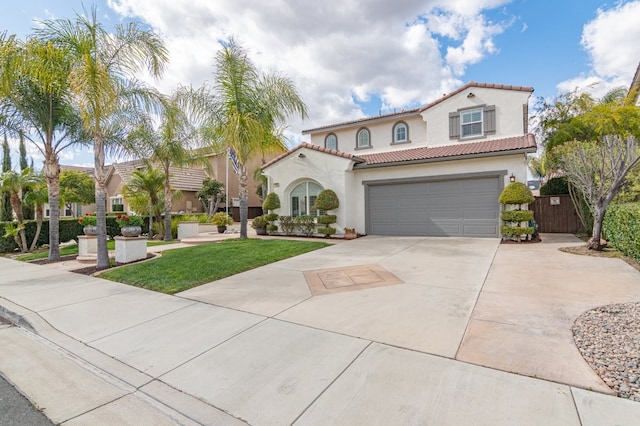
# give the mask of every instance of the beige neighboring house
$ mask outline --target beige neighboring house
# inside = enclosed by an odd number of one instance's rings
[[[345,227],[355,227],[358,232],[376,235],[498,237],[500,222],[498,197],[503,188],[512,181],[527,182],[527,153],[536,152],[536,140],[528,130],[528,102],[534,88],[529,87],[471,82],[423,107],[314,128],[303,132],[311,140],[268,162],[262,169],[269,179],[268,189],[279,195],[282,206],[277,213],[283,215],[319,214],[312,208],[318,193],[324,189],[332,189],[338,196],[340,207],[336,210],[338,234]]]
[[[77,217],[86,214],[92,214],[96,212],[95,204],[85,205],[74,203],[69,206],[64,206],[60,208],[60,218],[64,218]],[[70,166],[64,165],[60,165],[61,171],[67,170],[71,170],[85,173],[93,177],[93,168],[91,167]],[[47,218],[50,216],[50,207],[47,202],[44,206],[44,217]]]
[[[629,91],[635,90],[634,94],[635,100],[635,104],[636,106],[640,106],[640,63],[639,63],[635,73],[634,77],[630,86]]]
[[[175,167],[170,168],[171,184],[174,189],[181,191],[182,196],[173,200],[172,213],[204,213],[204,207],[195,194],[202,189],[203,181],[208,177],[215,179],[226,185],[227,167],[228,160],[228,178],[229,210],[233,215],[235,221],[239,221],[239,189],[238,175],[234,172],[231,161],[226,159],[226,155],[210,155],[209,159],[210,167],[208,171],[201,165],[181,168]],[[132,212],[123,196],[122,191],[123,186],[130,181],[133,172],[146,168],[146,164],[140,160],[115,163],[105,166],[107,198],[106,211],[110,213],[120,211],[117,206],[122,206],[123,211],[128,213]],[[262,214],[261,201],[256,192],[257,184],[250,175],[248,179],[249,189],[249,219]],[[64,215],[70,217],[90,213],[95,213],[95,205],[88,206],[74,206]],[[62,170],[67,169],[84,171],[93,176],[93,168],[89,168],[70,166],[61,166]],[[260,166],[263,160],[257,159],[247,166],[249,173]],[[227,206],[222,203],[219,208],[223,209]]]

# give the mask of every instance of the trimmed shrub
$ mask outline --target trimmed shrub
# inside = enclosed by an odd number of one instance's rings
[[[557,178],[553,178],[549,180],[543,185],[540,188],[540,195],[560,195],[569,194],[569,189],[568,182],[566,177],[559,177]]]
[[[519,238],[524,235],[524,236],[528,236],[533,234],[536,228],[532,227],[524,227],[510,226],[502,225],[501,228],[501,233],[503,237],[512,238]]]
[[[318,210],[328,211],[336,209],[339,207],[339,201],[337,196],[334,191],[329,189],[325,189],[319,193],[315,201],[313,209]]]
[[[270,213],[272,214],[268,214],[264,215],[264,217],[267,221],[272,222],[276,220],[278,220],[278,215],[274,213]]]
[[[335,223],[337,219],[337,215],[319,215],[317,218],[317,222],[318,224],[329,225]]]
[[[499,202],[503,204],[512,204],[516,205],[532,203],[535,199],[530,190],[524,183],[520,182],[514,182],[505,187],[499,197]]]
[[[287,236],[292,234],[295,229],[296,225],[296,222],[295,222],[293,217],[289,216],[280,216],[279,219],[278,219],[283,232]]]
[[[278,226],[273,224],[269,224],[268,226],[267,224],[266,230],[269,232],[276,232],[278,230]]]
[[[262,205],[263,210],[267,211],[279,209],[281,205],[279,197],[276,193],[272,192],[268,194],[267,195]]]
[[[501,212],[501,219],[506,222],[528,222],[534,218],[534,212],[527,210],[505,210]]]
[[[255,229],[266,229],[266,228],[269,223],[269,221],[263,216],[256,216],[252,221],[252,227]]]
[[[317,229],[317,232],[327,237],[336,233],[336,229],[331,227],[322,227]]]
[[[295,222],[296,226],[304,235],[309,236],[313,235],[316,226],[314,217],[309,215],[303,215],[295,217]]]
[[[609,244],[640,263],[640,203],[627,203],[625,204],[611,204],[608,208],[603,223],[604,231]]]

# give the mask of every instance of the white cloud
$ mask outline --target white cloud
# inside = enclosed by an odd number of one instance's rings
[[[258,67],[265,71],[281,71],[293,79],[308,107],[311,118],[304,123],[293,121],[289,129],[292,136],[304,128],[361,117],[363,113],[355,101],[365,101],[374,96],[381,98],[383,108],[398,108],[426,103],[460,85],[466,67],[497,51],[492,38],[504,30],[506,24],[489,22],[484,12],[509,2],[509,0],[396,0],[374,0],[364,3],[354,0],[329,0],[314,2],[286,2],[282,0],[259,2],[244,0],[192,0],[188,2],[172,0],[107,0],[109,7],[122,16],[143,20],[163,36],[171,53],[171,63],[163,81],[158,84],[160,89],[168,93],[179,83],[190,83],[197,86],[213,79],[214,56],[219,46],[219,41],[233,35],[243,44]]]
[[[557,87],[561,91],[568,91],[576,89],[584,90],[598,97],[603,95],[609,90],[616,87],[629,85],[640,60],[640,24],[640,1],[633,1],[629,2],[622,2],[607,10],[599,9],[596,18],[584,25],[581,44],[588,54],[590,59],[591,71],[566,81],[559,83]]]

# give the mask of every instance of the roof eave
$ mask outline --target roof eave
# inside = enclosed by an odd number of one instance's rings
[[[389,119],[396,119],[419,114],[420,110],[418,107],[413,109],[390,114],[382,115],[371,117],[367,117],[360,119],[342,123],[329,125],[310,129],[303,130],[301,134],[305,135],[323,132],[328,132],[345,128],[351,127],[356,124],[362,124],[363,126],[372,122],[385,121]]]
[[[358,164],[354,165],[354,169],[360,170],[361,169],[365,169],[387,167],[410,165],[429,163],[470,159],[510,155],[532,153],[537,151],[537,147],[528,147],[512,150],[496,151],[484,153],[467,154],[451,156],[422,159],[373,164]]]

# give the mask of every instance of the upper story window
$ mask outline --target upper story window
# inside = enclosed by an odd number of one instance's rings
[[[461,125],[461,136],[462,138],[474,136],[479,136],[483,134],[483,115],[481,109],[473,109],[475,110],[464,111],[460,113]]]
[[[331,133],[325,137],[325,148],[335,150],[338,150],[337,137],[335,134]]]
[[[461,109],[455,112],[449,113],[449,131],[450,139],[459,139],[485,137],[488,135],[496,132],[496,116],[495,105],[483,106],[465,109]]]
[[[370,134],[369,130],[365,128],[361,128],[357,133],[356,138],[356,149],[369,148],[371,147]]]
[[[409,141],[408,128],[407,124],[403,122],[398,122],[393,129],[393,143],[403,143]]]

